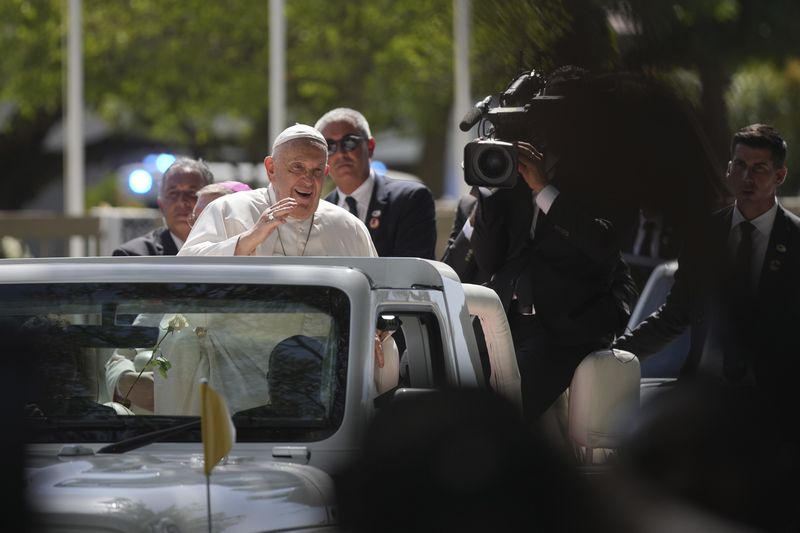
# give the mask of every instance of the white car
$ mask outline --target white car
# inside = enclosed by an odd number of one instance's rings
[[[0,261],[0,316],[5,332],[5,356],[23,358],[34,366],[34,381],[27,384],[26,411],[30,430],[26,439],[25,484],[35,531],[208,531],[209,507],[213,532],[314,531],[337,526],[331,473],[358,454],[359,441],[376,408],[399,393],[450,386],[491,387],[519,404],[519,376],[504,313],[494,292],[484,287],[463,285],[447,265],[431,261],[397,258],[312,258],[117,257]],[[233,451],[211,472],[207,493],[197,396],[200,377],[225,398],[237,429]],[[483,328],[492,377],[485,376],[471,321],[477,315]],[[384,368],[376,368],[376,330],[393,333],[394,343],[384,343]],[[151,402],[133,399],[150,387]],[[121,385],[123,376],[134,379],[135,385]]]

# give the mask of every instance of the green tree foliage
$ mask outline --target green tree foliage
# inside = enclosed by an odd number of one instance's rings
[[[57,0],[28,1],[22,0],[8,0],[0,3],[0,44],[4,52],[0,56],[0,101],[12,101],[20,115],[25,118],[32,118],[43,113],[60,112],[62,84],[61,57],[62,35],[61,2]]]
[[[148,0],[117,2],[83,0],[84,91],[87,108],[99,114],[121,133],[185,147],[192,155],[208,157],[223,139],[213,138],[212,125],[223,116],[243,119],[246,129],[253,122],[252,117],[266,116],[268,99],[267,50],[266,39],[267,5],[241,2],[160,2]],[[0,88],[0,102],[14,103],[0,136],[0,159],[7,174],[0,184],[0,208],[14,208],[34,194],[41,185],[61,172],[60,154],[42,154],[42,139],[62,114],[62,88],[65,69],[66,2],[62,0],[12,0],[0,4],[0,49],[6,51],[0,60],[0,73],[5,82]]]
[[[289,86],[297,93],[288,95],[296,120],[313,123],[326,109],[342,105],[356,108],[364,112],[375,132],[391,128],[422,136],[424,150],[421,163],[415,170],[438,195],[441,191],[441,177],[444,173],[443,160],[450,124],[453,76],[452,0],[438,0],[426,2],[378,0],[368,2],[322,3],[316,0],[294,0],[286,4],[289,26],[299,28],[289,36]],[[487,1],[472,1],[472,25],[471,60],[473,93],[479,95],[500,92],[522,67],[548,69],[570,62],[594,69],[608,68],[614,61],[615,52],[604,12],[597,2],[589,0],[551,0],[544,2]]]
[[[120,131],[185,147],[192,155],[213,158],[222,142],[232,142],[243,148],[244,157],[259,161],[268,152],[269,54],[269,16],[267,3],[139,0],[129,2],[83,1],[85,92],[86,104]],[[452,91],[452,36],[450,2],[446,0],[425,3],[380,1],[341,3],[299,0],[286,3],[288,52],[287,69],[288,121],[314,122],[327,109],[345,104],[362,110],[377,131],[392,127],[434,138],[444,137]],[[66,29],[63,0],[11,0],[0,5],[1,32],[0,48],[14,52],[3,56],[0,71],[8,82],[0,88],[0,102],[15,102],[14,120],[4,124],[17,135],[27,127],[40,126],[24,142],[34,152],[40,148],[44,133],[61,117],[63,42]],[[27,194],[15,194],[10,186],[1,197],[11,200],[1,207],[11,207],[33,194],[45,178],[57,173],[61,162],[55,158],[47,168],[35,162],[42,158],[34,158],[11,174],[38,176]],[[235,139],[220,138],[214,126],[223,116],[245,126]],[[3,158],[15,159],[14,151],[4,151]]]
[[[31,196],[61,167],[60,157],[42,152],[42,144],[52,125],[60,118],[62,109],[61,30],[61,3],[56,0],[29,1],[9,0],[0,4],[0,78],[0,166],[3,170],[3,178],[0,182],[0,208],[17,208],[22,200]]]
[[[267,2],[183,0],[131,0],[127,2],[83,0],[84,88],[87,108],[103,117],[118,133],[160,142],[208,159],[218,158],[223,145],[239,147],[243,158],[259,161],[268,151],[269,87],[269,15]],[[286,2],[287,30],[287,121],[311,123],[331,107],[351,106],[365,113],[377,134],[391,128],[422,137],[424,150],[422,163],[414,170],[439,194],[453,92],[452,0],[380,0],[341,2],[294,0]],[[62,112],[67,1],[61,0],[7,0],[0,3],[1,103],[0,159],[6,178],[0,182],[0,208],[14,208],[32,196],[44,182],[61,174],[61,154],[42,154],[42,140]],[[474,94],[498,93],[518,72],[520,50],[524,66],[548,69],[568,61],[592,68],[612,64],[616,53],[600,2],[589,0],[556,0],[520,2],[473,1],[472,65]],[[220,120],[237,125],[228,134],[220,132]]]
[[[320,2],[316,0],[295,0],[286,3],[288,32],[288,78],[289,119],[313,124],[328,109],[343,106],[359,109],[367,117],[374,134],[391,128],[407,133],[424,137],[422,164],[415,170],[435,192],[439,189],[452,92],[452,1],[438,0],[426,2],[379,0],[364,2]]]
[[[606,13],[599,2],[588,0],[546,0],[535,2],[473,2],[474,46],[472,56],[473,80],[478,94],[498,93],[523,68],[536,68],[543,71],[548,71],[565,64],[574,64],[593,71],[604,71],[613,67],[617,58],[615,42],[606,19]]]
[[[625,63],[630,67],[668,70],[677,67],[690,69],[697,74],[702,88],[700,104],[704,125],[719,158],[726,161],[731,131],[728,124],[724,95],[737,68],[741,65],[756,61],[779,65],[796,54],[800,47],[800,36],[795,27],[800,15],[800,3],[793,0],[628,0],[624,2],[608,2],[634,20],[636,32],[630,35],[620,43]]]
[[[800,193],[800,169],[795,168],[800,160],[796,152],[800,149],[800,125],[796,118],[800,112],[800,60],[790,60],[782,70],[769,64],[755,63],[739,70],[733,77],[726,99],[729,109],[730,127],[734,130],[748,124],[759,122],[772,124],[782,133],[789,146],[787,161],[789,173],[786,181],[780,190],[780,195],[796,195]]]
[[[88,104],[116,126],[153,138],[186,145],[194,155],[203,155],[214,142],[213,124],[221,116],[244,118],[247,124],[267,114],[268,86],[267,3],[233,2],[158,2],[154,1],[110,2],[102,0],[84,0],[84,20],[86,80],[86,99]]]

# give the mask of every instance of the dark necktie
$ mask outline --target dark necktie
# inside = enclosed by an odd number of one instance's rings
[[[652,256],[652,244],[655,231],[656,227],[656,223],[651,220],[646,220],[643,226],[644,232],[644,236],[640,246],[638,255],[643,256]]]
[[[752,234],[755,229],[754,225],[748,221],[742,221],[739,225],[741,235],[735,258],[735,282],[737,286],[736,289],[740,290],[749,295],[753,293],[752,268],[752,249],[753,247]]]
[[[748,333],[748,328],[752,327],[750,317],[753,310],[752,251],[753,246],[752,233],[755,229],[754,225],[746,220],[739,224],[740,234],[740,240],[736,253],[734,267],[734,286],[727,289],[740,297],[733,297],[732,321],[726,333],[725,348],[723,363],[723,371],[728,380],[738,382],[745,376],[747,369],[747,361],[750,344],[744,341],[749,338]]]
[[[359,217],[356,200],[352,196],[348,196],[344,198],[349,210],[354,216]]]

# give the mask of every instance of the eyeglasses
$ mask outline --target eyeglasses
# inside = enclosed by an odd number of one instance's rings
[[[750,175],[759,176],[764,176],[769,174],[773,171],[772,164],[765,162],[760,162],[753,165],[749,166],[743,161],[737,159],[732,162],[730,168],[730,173],[743,174],[747,171]]]
[[[349,152],[354,150],[364,138],[361,136],[353,134],[343,136],[339,141],[327,139],[326,138],[328,154],[330,156],[334,155],[340,148],[342,152]]]

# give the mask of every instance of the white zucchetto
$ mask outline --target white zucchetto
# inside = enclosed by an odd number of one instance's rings
[[[318,143],[327,150],[327,142],[321,133],[313,127],[302,124],[296,124],[283,130],[276,138],[273,143],[272,151],[274,152],[276,147],[287,142],[297,139],[308,139]]]

